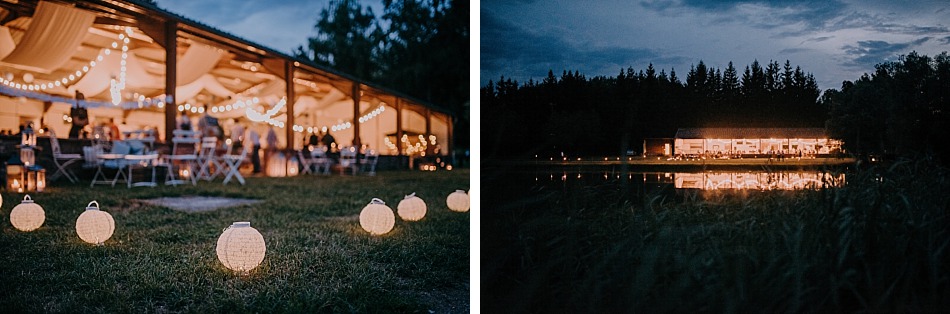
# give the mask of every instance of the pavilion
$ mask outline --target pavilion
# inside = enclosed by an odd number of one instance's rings
[[[842,141],[831,139],[823,128],[679,128],[673,139],[645,139],[644,144],[644,151],[646,155],[666,156],[696,156],[703,155],[734,156],[768,154],[825,155],[840,152]]]
[[[274,50],[167,11],[147,2],[131,0],[94,0],[77,2],[21,0],[0,2],[0,130],[13,130],[28,123],[55,131],[59,138],[66,137],[72,124],[71,107],[87,108],[90,124],[94,125],[114,119],[122,131],[157,129],[160,139],[170,139],[180,114],[196,121],[203,113],[219,118],[225,131],[237,120],[264,135],[268,128],[275,127],[282,149],[302,149],[307,135],[318,130],[328,130],[341,146],[370,147],[385,156],[432,156],[451,155],[455,113],[447,109]]]

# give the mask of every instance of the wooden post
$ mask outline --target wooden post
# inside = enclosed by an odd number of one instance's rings
[[[361,148],[360,129],[359,117],[360,111],[360,83],[354,81],[352,87],[353,109],[353,117],[352,121],[354,133],[353,144],[357,151]]]
[[[401,140],[404,134],[402,126],[402,108],[400,98],[396,98],[394,107],[396,111],[396,136],[394,144],[396,144],[397,150],[397,156],[403,156],[403,151],[402,144]]]
[[[165,68],[166,72],[165,77],[165,91],[166,99],[162,100],[165,102],[165,141],[170,143],[174,136],[174,131],[176,128],[176,119],[177,109],[175,96],[177,83],[177,22],[171,21],[166,21],[164,35],[165,43]]]
[[[447,128],[447,139],[445,139],[446,152],[449,157],[450,164],[455,164],[454,143],[454,121],[453,117],[447,114],[446,116]]]
[[[294,125],[295,121],[294,116],[295,111],[294,109],[295,97],[294,84],[293,79],[295,70],[292,62],[288,60],[285,60],[284,65],[285,91],[287,101],[285,106],[286,108],[286,122],[285,127],[286,145],[285,150],[288,155],[288,161],[290,158],[290,152],[295,149]]]
[[[424,139],[425,141],[429,141],[429,137],[431,134],[431,111],[428,107],[425,110],[425,132]],[[432,154],[433,149],[434,149],[433,145],[428,145],[427,144],[425,153],[427,156]]]

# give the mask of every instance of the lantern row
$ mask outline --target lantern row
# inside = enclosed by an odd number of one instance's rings
[[[259,231],[250,226],[250,222],[234,222],[230,227],[226,228],[218,238],[215,251],[220,262],[229,269],[245,274],[256,267],[262,262],[266,252],[266,246],[263,237]],[[115,233],[115,221],[111,214],[100,209],[98,202],[94,200],[88,204],[85,210],[76,220],[76,233],[83,241],[100,246]],[[360,213],[359,220],[361,227],[372,235],[382,235],[391,231],[395,224],[395,214],[381,199],[375,198]],[[13,208],[10,214],[10,222],[16,229],[26,232],[38,229],[45,221],[45,211],[29,195],[25,195],[21,203]],[[423,200],[413,193],[404,197],[397,207],[399,216],[406,221],[419,221],[426,215],[427,207]],[[469,196],[464,190],[457,190],[448,196],[446,202],[450,210],[458,212],[467,212],[469,208]],[[0,206],[2,206],[2,196],[0,196]]]

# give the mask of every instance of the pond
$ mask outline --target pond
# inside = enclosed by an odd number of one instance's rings
[[[572,186],[590,184],[602,184],[621,183],[625,180],[632,185],[642,185],[646,187],[672,187],[676,189],[720,190],[787,190],[816,189],[843,186],[846,182],[846,174],[839,172],[828,172],[816,170],[780,171],[750,170],[746,171],[720,170],[665,172],[652,172],[634,171],[625,173],[620,171],[563,170],[531,171],[526,175],[531,177],[535,186]]]

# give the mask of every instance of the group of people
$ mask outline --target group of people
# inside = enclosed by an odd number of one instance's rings
[[[314,147],[325,146],[328,148],[334,147],[335,142],[335,138],[328,132],[324,132],[314,132],[310,135],[308,140],[307,140],[306,144]]]
[[[262,146],[262,136],[255,129],[249,128],[241,121],[236,121],[231,127],[228,136],[231,142],[231,150],[238,150],[245,147],[245,139],[247,142],[250,156],[254,174],[262,172],[261,152]],[[184,130],[196,130],[200,132],[202,137],[216,137],[220,140],[225,139],[225,132],[218,119],[211,116],[206,111],[199,119],[197,123],[197,128],[193,127],[191,119],[186,115],[183,114],[178,117],[177,124],[178,128]],[[270,125],[263,139],[267,149],[264,155],[264,164],[266,164],[270,157],[278,151],[279,139],[274,127]],[[318,133],[311,133],[308,144],[318,146],[324,145],[328,147],[335,147],[335,138],[328,132],[322,132]]]

